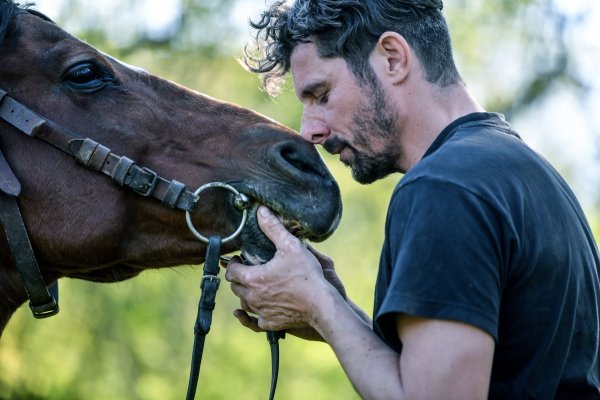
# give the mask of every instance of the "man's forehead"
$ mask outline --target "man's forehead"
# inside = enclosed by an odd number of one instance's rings
[[[347,66],[345,61],[342,57],[332,58],[321,57],[314,42],[306,42],[298,45],[294,48],[290,61],[290,69],[296,94],[299,99],[315,96],[320,93],[323,89],[331,86],[343,76],[347,75]]]
[[[305,82],[309,80],[322,79],[326,77],[333,78],[339,71],[339,69],[345,67],[345,61],[340,57],[330,58],[320,56],[316,46],[313,42],[300,43],[295,47],[290,58],[290,71],[294,80]]]
[[[303,64],[307,62],[315,61],[319,59],[319,57],[316,46],[313,41],[306,41],[308,42],[303,42],[296,45],[293,50],[290,57],[290,63],[292,68],[296,65]]]
[[[312,44],[304,43],[295,48],[290,59],[290,69],[292,78],[294,83],[294,87],[297,97],[300,99],[304,98],[308,92],[312,92],[317,85],[328,79],[328,74],[327,69],[322,60],[318,55]]]

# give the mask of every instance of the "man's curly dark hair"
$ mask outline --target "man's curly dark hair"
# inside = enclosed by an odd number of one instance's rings
[[[428,81],[443,87],[454,84],[461,80],[454,62],[447,22],[442,14],[443,0],[296,0],[290,5],[285,1],[276,1],[255,21],[250,21],[250,26],[256,30],[255,46],[246,46],[244,62],[251,71],[262,74],[263,83],[268,92],[276,93],[279,80],[290,70],[290,59],[293,49],[299,44],[314,38],[320,56],[329,58],[343,57],[355,75],[360,79],[366,79],[370,68],[368,58],[381,33],[394,30],[405,38],[422,64]]]

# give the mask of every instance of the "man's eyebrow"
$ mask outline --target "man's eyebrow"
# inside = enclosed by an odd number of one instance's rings
[[[311,82],[304,86],[301,93],[301,98],[316,97],[315,93],[317,93],[325,87],[327,86],[326,82],[324,81],[313,81],[315,82]]]

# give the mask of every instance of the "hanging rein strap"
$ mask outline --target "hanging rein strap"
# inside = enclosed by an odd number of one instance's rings
[[[58,313],[59,309],[57,301],[57,285],[56,292],[53,297],[49,291],[39,269],[17,201],[17,197],[21,190],[20,184],[1,151],[0,152],[0,222],[3,227],[12,257],[30,300],[29,305],[34,317],[39,319],[49,317]]]
[[[212,313],[215,307],[215,300],[220,281],[218,276],[221,239],[212,235],[209,240],[201,284],[201,294],[199,302],[196,322],[194,328],[194,340],[188,388],[186,400],[194,400],[196,392],[204,345],[206,336],[210,330],[212,319]]]
[[[0,89],[0,117],[26,135],[40,139],[50,144],[75,158],[78,162],[87,168],[107,175],[118,185],[129,188],[142,196],[155,198],[168,207],[185,211],[193,211],[195,207],[197,198],[184,184],[175,180],[168,180],[161,177],[151,169],[139,166],[129,158],[112,153],[110,149],[89,138],[83,138],[68,129],[42,117],[25,106],[7,95],[6,91]]]
[[[194,328],[194,340],[188,388],[186,399],[193,400],[196,392],[205,338],[210,329],[216,294],[220,281],[218,277],[219,268],[220,250],[221,243],[225,243],[237,237],[241,232],[247,220],[247,210],[251,204],[249,199],[230,185],[220,182],[211,182],[200,187],[193,193],[198,196],[207,189],[218,188],[229,190],[234,194],[234,205],[237,209],[242,211],[242,218],[239,226],[232,234],[222,239],[214,236],[209,238],[203,235],[194,227],[190,213],[186,211],[186,219],[189,229],[196,238],[207,245],[207,250],[201,285],[201,293],[196,322]],[[278,332],[268,331],[267,336],[271,348],[272,370],[271,385],[269,399],[274,399],[278,376],[279,364],[279,350],[278,341],[285,336],[284,331]],[[240,256],[245,265],[252,265],[241,253]],[[222,259],[229,260],[228,256]]]
[[[279,368],[279,345],[278,341],[285,338],[285,331],[267,331],[267,339],[269,343],[271,352],[271,363],[272,369],[271,384],[270,389],[269,400],[274,400],[275,393],[277,385]]]
[[[198,307],[196,322],[194,326],[194,339],[189,379],[186,400],[194,400],[198,382],[204,346],[206,337],[211,328],[212,314],[215,307],[215,301],[216,295],[220,282],[219,276],[218,278],[221,240],[219,237],[212,236],[208,240],[208,245],[201,284],[201,294]],[[274,399],[277,384],[279,367],[279,348],[278,341],[286,336],[284,331],[267,331],[267,338],[270,345],[272,366],[271,386],[270,387],[269,400]]]

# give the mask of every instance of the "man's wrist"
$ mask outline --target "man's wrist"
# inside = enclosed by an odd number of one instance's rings
[[[320,295],[312,297],[311,306],[312,311],[308,323],[320,334],[324,341],[328,342],[330,336],[336,327],[332,315],[339,316],[341,313],[349,311],[354,312],[351,308],[350,304],[343,298],[336,288],[327,284],[325,290],[319,291]]]

